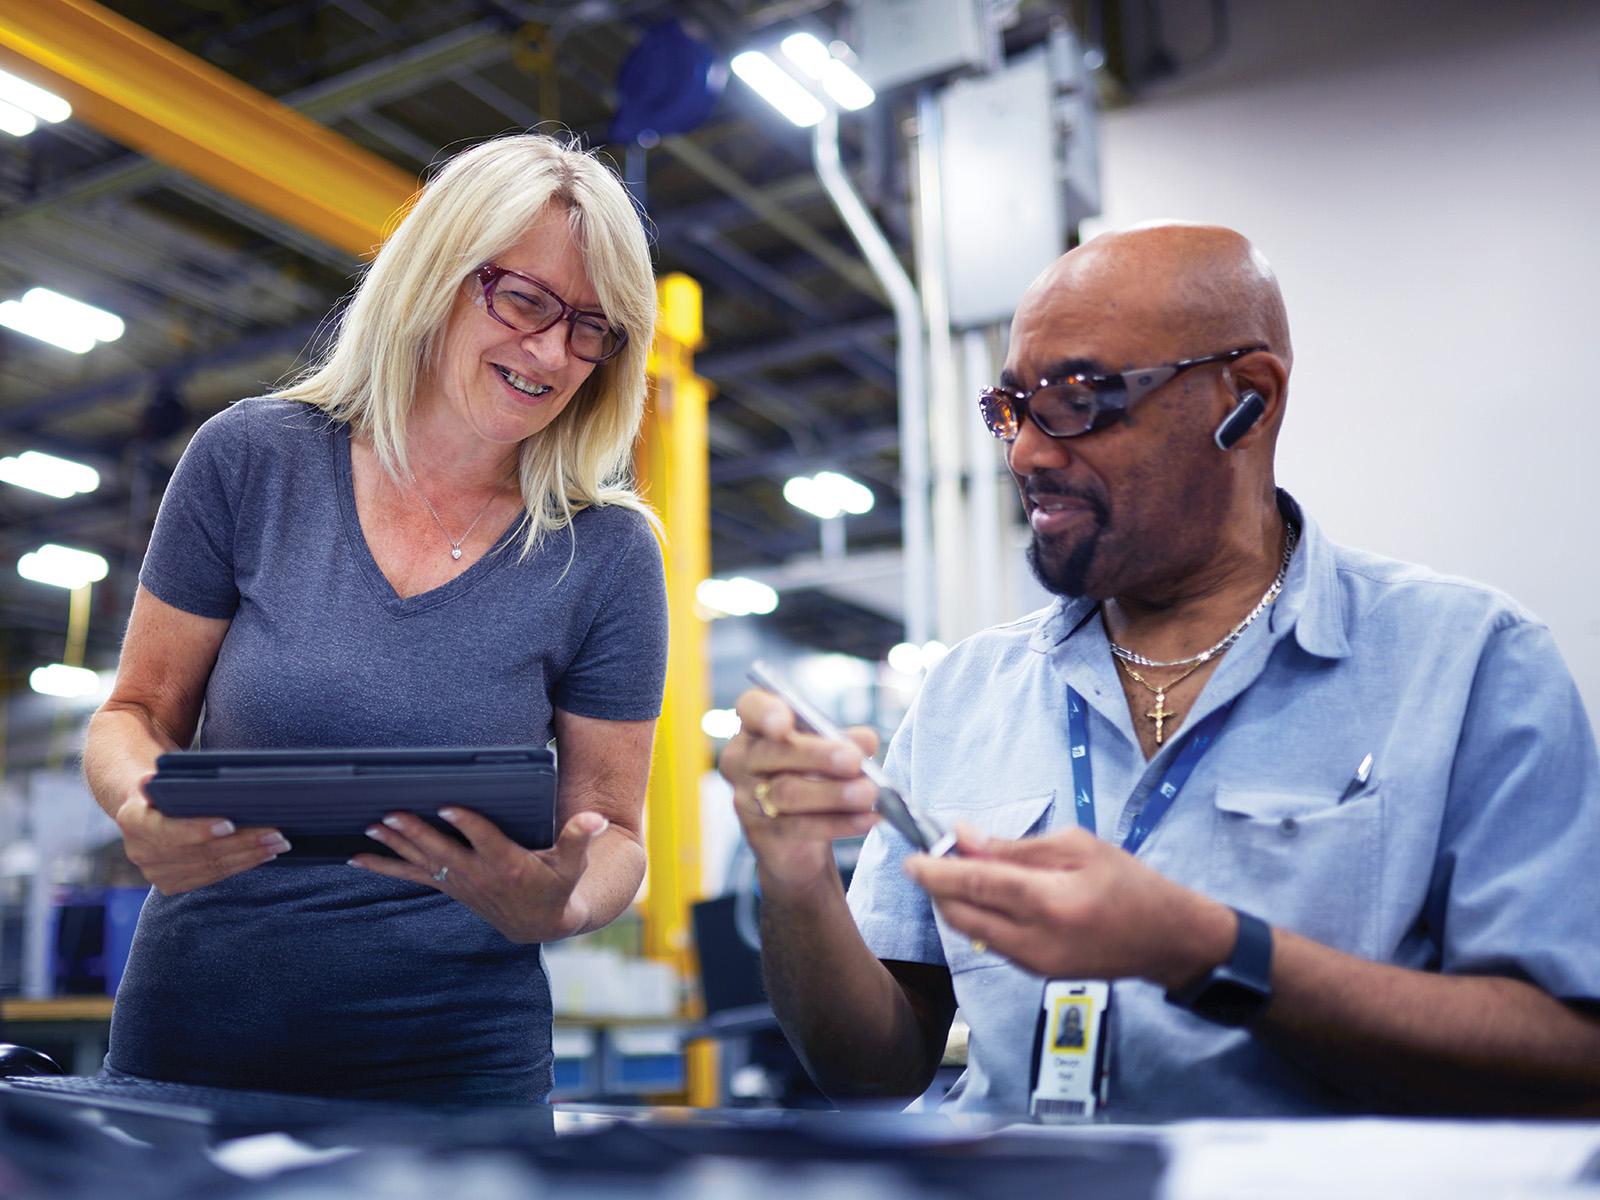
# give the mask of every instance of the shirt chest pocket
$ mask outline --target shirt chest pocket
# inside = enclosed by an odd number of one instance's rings
[[[940,823],[948,827],[959,821],[973,826],[992,837],[1016,839],[1042,832],[1048,825],[1048,818],[1057,793],[1052,790],[1011,801],[968,810],[959,810],[941,806],[937,815]],[[990,950],[976,951],[970,938],[949,926],[942,917],[935,915],[947,966],[953,975],[976,969],[1007,966],[1009,961]]]
[[[1340,804],[1334,795],[1219,788],[1214,799],[1214,821],[1205,892],[1214,898],[1324,944],[1368,958],[1376,957],[1380,899],[1383,798],[1380,787],[1372,787],[1350,802]]]

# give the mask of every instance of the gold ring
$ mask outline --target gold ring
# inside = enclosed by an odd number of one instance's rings
[[[974,953],[983,954],[987,952],[988,948],[987,942],[982,939],[975,938],[971,940],[971,947]]]
[[[769,819],[779,816],[779,811],[770,799],[772,781],[768,778],[763,778],[756,783],[753,790],[754,799],[762,813]]]

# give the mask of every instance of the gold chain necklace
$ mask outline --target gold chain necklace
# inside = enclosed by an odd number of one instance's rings
[[[1292,523],[1287,526],[1285,547],[1276,577],[1252,611],[1215,645],[1190,658],[1167,662],[1147,659],[1113,642],[1110,646],[1114,660],[1131,678],[1156,696],[1155,708],[1142,714],[1155,722],[1155,740],[1158,746],[1163,743],[1165,720],[1178,714],[1164,708],[1167,693],[1199,668],[1229,649],[1245,631],[1276,599],[1283,587],[1298,538],[1298,530]],[[1181,674],[1161,685],[1153,685],[1133,669],[1134,661],[1145,667],[1167,668],[1186,665]]]
[[[1208,659],[1192,664],[1173,679],[1159,686],[1153,685],[1146,680],[1127,662],[1119,657],[1114,659],[1131,678],[1156,696],[1155,708],[1142,715],[1155,721],[1155,738],[1157,745],[1162,744],[1164,737],[1164,723],[1167,718],[1177,715],[1174,710],[1165,710],[1164,706],[1167,692],[1205,664]]]

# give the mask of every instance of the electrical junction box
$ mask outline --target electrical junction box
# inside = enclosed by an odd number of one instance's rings
[[[1077,40],[1063,27],[1045,45],[1018,56],[996,73],[955,81],[940,94],[940,180],[950,321],[953,327],[966,328],[1008,320],[1027,287],[1065,248],[1069,233],[1081,219],[1099,212],[1097,108]]]
[[[903,84],[939,76],[956,69],[980,65],[984,60],[984,41],[977,0],[858,0],[854,10],[854,31],[850,42],[858,60],[858,72],[875,90],[882,91]]]

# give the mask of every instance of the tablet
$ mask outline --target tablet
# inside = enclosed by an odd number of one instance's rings
[[[435,814],[445,805],[471,809],[495,823],[508,836],[527,848],[546,849],[554,843],[555,767],[549,749],[521,747],[470,747],[464,748],[270,750],[259,751],[213,750],[168,753],[157,758],[157,773],[145,786],[154,808],[171,817],[226,817],[239,828],[263,827],[280,829],[293,847],[274,861],[286,864],[343,862],[357,853],[394,854],[363,832],[392,812],[411,812],[462,843],[466,838]]]

